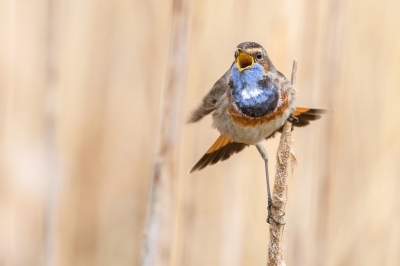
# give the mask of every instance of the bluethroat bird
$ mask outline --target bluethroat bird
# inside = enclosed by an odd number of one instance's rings
[[[264,159],[266,168],[266,177],[268,193],[268,214],[267,223],[271,217],[276,223],[282,223],[271,215],[272,200],[270,192],[268,170],[268,154],[261,144],[262,141],[271,137],[277,132],[281,132],[286,120],[294,121],[293,126],[300,127],[306,126],[313,120],[319,119],[325,111],[324,109],[317,109],[298,107],[295,99],[294,90],[289,80],[275,68],[264,48],[255,42],[245,42],[238,45],[235,52],[235,60],[229,69],[214,85],[203,99],[201,104],[191,115],[189,122],[197,122],[205,116],[212,113],[213,125],[221,134],[215,142],[195,165],[190,169],[190,173],[227,159],[232,155],[241,151],[249,145],[255,145]]]

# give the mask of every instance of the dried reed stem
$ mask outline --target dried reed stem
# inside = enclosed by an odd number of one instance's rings
[[[183,121],[182,113],[183,101],[185,89],[187,62],[187,52],[189,36],[190,4],[192,0],[175,0],[174,3],[169,55],[167,69],[167,80],[163,91],[160,114],[160,122],[157,137],[157,146],[153,164],[150,197],[148,203],[148,211],[146,225],[145,237],[142,249],[142,255],[141,266],[171,265],[171,260],[177,209],[177,191],[179,186],[178,173],[181,134]]]
[[[284,213],[285,213],[285,208],[287,197],[287,186],[286,182],[288,174],[288,165],[291,158],[292,151],[291,147],[292,143],[291,128],[292,130],[292,122],[286,121],[284,125],[277,153],[277,159],[275,180],[272,194],[273,204],[277,207],[272,209],[272,216],[278,217]],[[277,223],[270,219],[270,239],[268,247],[268,257],[267,266],[281,266],[285,265],[282,252],[282,246],[281,242],[283,233],[284,226]],[[295,59],[293,63],[291,83],[294,88],[296,81],[297,61]]]

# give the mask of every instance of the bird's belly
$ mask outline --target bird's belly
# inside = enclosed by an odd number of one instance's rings
[[[230,138],[236,142],[248,144],[254,144],[258,143],[262,141],[273,133],[283,125],[293,111],[291,109],[293,108],[288,108],[281,113],[275,117],[270,117],[269,119],[241,117],[240,119],[233,117],[229,112],[217,113],[214,117],[214,121],[213,126],[223,135]]]

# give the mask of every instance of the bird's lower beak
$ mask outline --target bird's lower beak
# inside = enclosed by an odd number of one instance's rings
[[[237,66],[239,71],[244,71],[242,70],[248,69],[252,67],[254,63],[254,61],[253,57],[250,56],[244,52],[240,50],[239,49],[239,53],[236,59],[236,64]]]

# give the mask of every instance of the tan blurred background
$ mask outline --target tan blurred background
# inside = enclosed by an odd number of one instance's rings
[[[213,1],[193,0],[190,6],[187,75],[180,126],[179,160],[175,162],[179,170],[176,213],[172,243],[172,265],[265,265],[268,239],[268,226],[266,222],[266,194],[263,163],[255,148],[249,148],[227,161],[191,175],[185,173],[218,136],[209,117],[194,125],[186,125],[184,121],[203,96],[232,63],[235,46],[244,41],[256,41],[264,46],[278,69],[289,77],[293,58],[298,60],[297,86],[300,105],[331,108],[334,112],[308,127],[294,130],[298,164],[289,180],[289,197],[284,235],[284,254],[287,265],[400,265],[400,63],[400,1],[291,0]],[[0,8],[0,265],[139,265],[143,241],[152,167],[156,148],[162,90],[165,86],[173,9],[173,1],[52,0],[23,1],[1,0]],[[279,137],[264,143],[272,159],[275,154]],[[271,161],[270,170],[273,176],[275,162]]]

